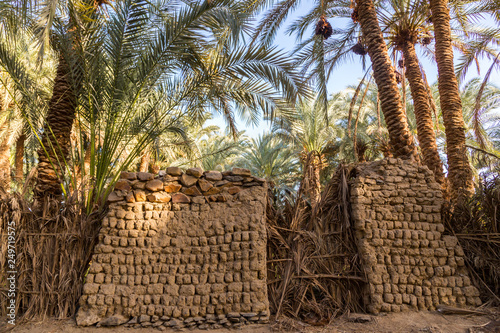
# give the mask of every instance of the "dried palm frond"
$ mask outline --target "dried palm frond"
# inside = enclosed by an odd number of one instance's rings
[[[476,191],[475,195],[465,204],[455,208],[453,212],[445,210],[443,214],[445,224],[449,232],[455,235],[464,251],[467,264],[471,278],[480,291],[483,302],[495,306],[500,306],[500,199],[500,178],[496,178],[482,181]]]
[[[78,202],[77,194],[63,202],[52,200],[46,200],[41,208],[41,214],[35,214],[30,204],[18,193],[2,197],[0,204],[0,303],[6,304],[7,292],[5,288],[6,284],[7,272],[11,270],[6,262],[8,222],[15,221],[16,235],[16,275],[17,292],[16,299],[18,307],[17,312],[17,321],[36,318],[41,319],[49,317],[66,318],[73,316],[76,312],[78,300],[81,294],[86,272],[98,234],[101,217],[101,213],[96,212],[89,215],[85,214],[84,205]],[[0,316],[6,316],[7,307],[0,307]]]
[[[281,318],[286,317],[305,322],[310,325],[323,325],[329,323],[332,318],[348,311],[363,311],[362,294],[365,280],[360,268],[359,261],[351,227],[348,180],[353,171],[352,167],[341,166],[323,192],[319,203],[312,210],[299,196],[294,204],[288,203],[281,211],[276,209],[271,195],[267,213],[268,221],[268,290],[271,312],[275,314],[281,325],[287,326],[295,324]]]

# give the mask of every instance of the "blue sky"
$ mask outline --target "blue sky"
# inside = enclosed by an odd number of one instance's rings
[[[352,61],[346,62],[334,70],[328,82],[328,91],[329,95],[344,89],[348,86],[358,84],[364,74],[361,63],[354,56]],[[300,5],[287,19],[285,23],[278,33],[275,42],[278,47],[286,51],[292,51],[297,42],[295,36],[287,36],[286,31],[287,27],[298,18],[308,12],[312,6],[310,1],[301,1]],[[252,137],[255,137],[264,132],[269,130],[269,124],[263,121],[257,126],[247,126],[243,120],[237,117],[237,127],[239,131],[245,130],[246,134]],[[436,64],[423,57],[420,57],[430,84],[437,82],[437,68]],[[475,66],[469,70],[465,82],[477,76],[484,76],[491,64],[491,60],[486,60],[480,59],[481,75],[478,75]],[[490,78],[490,82],[500,86],[500,70],[494,70]],[[218,125],[221,129],[225,128],[225,123],[221,116],[214,115],[214,119],[208,123]],[[328,19],[332,25],[342,25],[341,19]],[[367,61],[369,65],[369,58],[367,55]],[[311,28],[311,34],[313,33]]]

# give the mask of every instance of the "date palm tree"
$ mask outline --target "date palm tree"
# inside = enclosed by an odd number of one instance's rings
[[[375,80],[381,96],[381,109],[385,117],[392,149],[395,156],[406,158],[418,158],[413,138],[409,130],[396,81],[394,69],[391,63],[378,21],[375,7],[372,0],[357,0],[355,8],[368,53],[372,62]],[[303,59],[309,59],[316,69],[311,72],[312,78],[324,82],[328,79],[334,66],[338,63],[339,58],[345,56],[345,52],[337,52],[328,63],[325,59],[326,45],[327,41],[322,41],[320,48],[316,40],[309,39],[299,45],[298,50],[310,43],[311,46],[303,50],[299,57]],[[265,41],[272,40],[277,30],[290,11],[296,7],[299,1],[283,0],[277,3],[266,15],[259,26],[257,37]],[[313,9],[302,18],[302,23],[296,25],[297,29],[291,28],[290,31],[297,31],[297,36],[302,37],[307,27],[317,22],[321,15],[330,16],[344,16],[350,11],[348,2],[340,3],[332,1],[316,1]],[[351,37],[335,47],[337,51],[341,51],[355,34],[356,27],[351,26],[346,29],[344,34]],[[326,95],[321,89],[321,95]],[[316,35],[315,39],[321,37]]]
[[[272,131],[277,137],[290,144],[297,153],[304,173],[301,185],[302,191],[313,206],[319,201],[321,192],[321,172],[325,165],[325,151],[333,145],[334,136],[332,127],[325,122],[322,108],[315,101],[307,100],[297,104],[295,116],[289,117],[282,117],[275,122]]]
[[[390,143],[396,157],[417,158],[416,151],[412,136],[409,130],[405,113],[402,106],[401,99],[395,76],[394,69],[390,60],[380,27],[378,23],[377,14],[373,2],[369,0],[357,0],[357,7],[362,33],[368,49],[368,53],[372,61],[373,73],[379,92],[381,107],[385,120],[389,134]]]
[[[108,179],[117,180],[120,171],[129,166],[149,144],[170,126],[181,119],[196,121],[207,111],[220,112],[235,133],[234,111],[250,113],[256,117],[259,111],[270,117],[277,110],[286,109],[288,101],[293,102],[305,89],[301,79],[294,71],[292,62],[281,52],[262,46],[242,47],[237,44],[251,14],[244,14],[244,3],[228,1],[192,2],[188,5],[176,7],[168,14],[158,11],[147,2],[122,1],[115,5],[112,13],[89,19],[89,13],[68,10],[76,22],[83,22],[70,33],[79,37],[76,42],[63,33],[58,37],[65,48],[61,48],[61,59],[69,63],[73,58],[71,75],[61,75],[66,63],[61,62],[54,89],[68,98],[52,101],[49,105],[63,112],[63,100],[69,111],[74,109],[79,120],[76,130],[88,136],[92,150],[89,176],[94,186],[87,193],[94,200],[100,200],[109,193]],[[45,173],[55,184],[56,180],[61,188],[61,177],[54,178],[56,167],[44,165],[43,169],[55,171]],[[58,113],[61,117],[51,122],[63,121],[68,125],[73,116]],[[132,135],[131,126],[147,128],[138,135]],[[71,164],[71,159],[57,155],[62,165]],[[49,142],[44,150],[63,151]],[[54,133],[51,124],[47,123],[50,128],[46,132]],[[62,25],[56,31],[66,31]],[[24,91],[21,82],[17,89]],[[69,93],[71,88],[79,94]],[[152,123],[155,114],[160,116]],[[82,153],[86,147],[78,147]]]
[[[382,6],[379,10],[381,21],[381,25],[385,27],[385,34],[389,36],[390,42],[389,46],[403,53],[403,58],[401,61],[405,70],[405,75],[408,80],[414,107],[413,109],[416,120],[418,141],[420,146],[424,164],[428,166],[434,173],[435,180],[444,186],[445,184],[445,177],[443,171],[443,166],[438,152],[429,96],[422,72],[416,49],[416,44],[428,45],[431,40],[427,27],[428,14],[429,10],[427,3],[423,1],[392,0],[384,2],[388,6]],[[401,82],[404,86],[407,83]]]
[[[284,195],[288,192],[293,192],[300,180],[300,164],[297,152],[287,143],[286,143],[273,133],[265,133],[251,140],[249,145],[244,150],[239,159],[235,161],[235,164],[248,169],[255,175],[266,179],[271,188],[279,194]]]
[[[456,203],[464,202],[465,198],[470,197],[474,190],[472,169],[469,162],[468,153],[466,147],[465,124],[463,119],[462,108],[457,79],[454,70],[453,54],[450,23],[450,18],[447,0],[430,0],[430,6],[432,13],[432,22],[434,27],[435,37],[435,54],[438,67],[438,79],[441,108],[443,115],[446,137],[446,144],[448,163],[448,177],[450,184],[451,198]]]

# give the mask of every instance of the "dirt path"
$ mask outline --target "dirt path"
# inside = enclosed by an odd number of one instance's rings
[[[383,316],[353,315],[349,319],[345,318],[339,319],[325,327],[315,327],[295,322],[293,326],[286,322],[281,325],[282,331],[298,331],[308,333],[349,333],[353,332],[360,333],[394,333],[398,332],[419,333],[437,333],[500,332],[500,326],[493,330],[487,330],[479,327],[489,323],[490,319],[484,316],[442,315],[435,312],[406,312],[404,313],[394,313]],[[77,327],[74,320],[49,320],[44,322],[33,322],[20,325],[8,331],[14,333],[119,333],[124,332],[153,333],[160,332],[155,328],[139,328],[115,327],[111,328]],[[224,329],[211,330],[210,333],[225,333],[233,331],[240,333],[272,333],[271,325],[250,325],[241,328],[232,330]],[[0,322],[0,332],[7,332],[8,325]],[[351,322],[355,317],[370,321],[362,323]],[[199,333],[206,331],[182,329],[181,331]],[[163,332],[172,333],[179,331],[168,329]],[[277,324],[272,327],[277,328]]]

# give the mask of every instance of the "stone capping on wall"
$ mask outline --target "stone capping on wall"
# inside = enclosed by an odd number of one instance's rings
[[[445,229],[441,219],[442,193],[439,184],[435,182],[432,172],[425,166],[420,166],[408,161],[392,158],[359,164],[356,169],[356,175],[350,182],[351,200],[356,240],[364,271],[368,280],[365,303],[371,313],[396,312],[412,309],[417,310],[434,310],[438,304],[465,306],[476,306],[481,304],[477,288],[472,286],[464,261],[464,253],[455,236],[443,235]]]
[[[78,325],[114,326],[123,324],[134,327],[155,327],[159,329],[190,327],[209,328],[238,327],[247,323],[267,323],[269,319],[269,306],[267,296],[266,244],[267,240],[266,225],[267,184],[264,179],[253,177],[247,169],[237,168],[224,172],[203,170],[199,168],[191,168],[183,172],[180,168],[170,167],[156,175],[143,172],[123,172],[108,200],[110,209],[103,221],[98,240],[85,281],[76,318]]]

